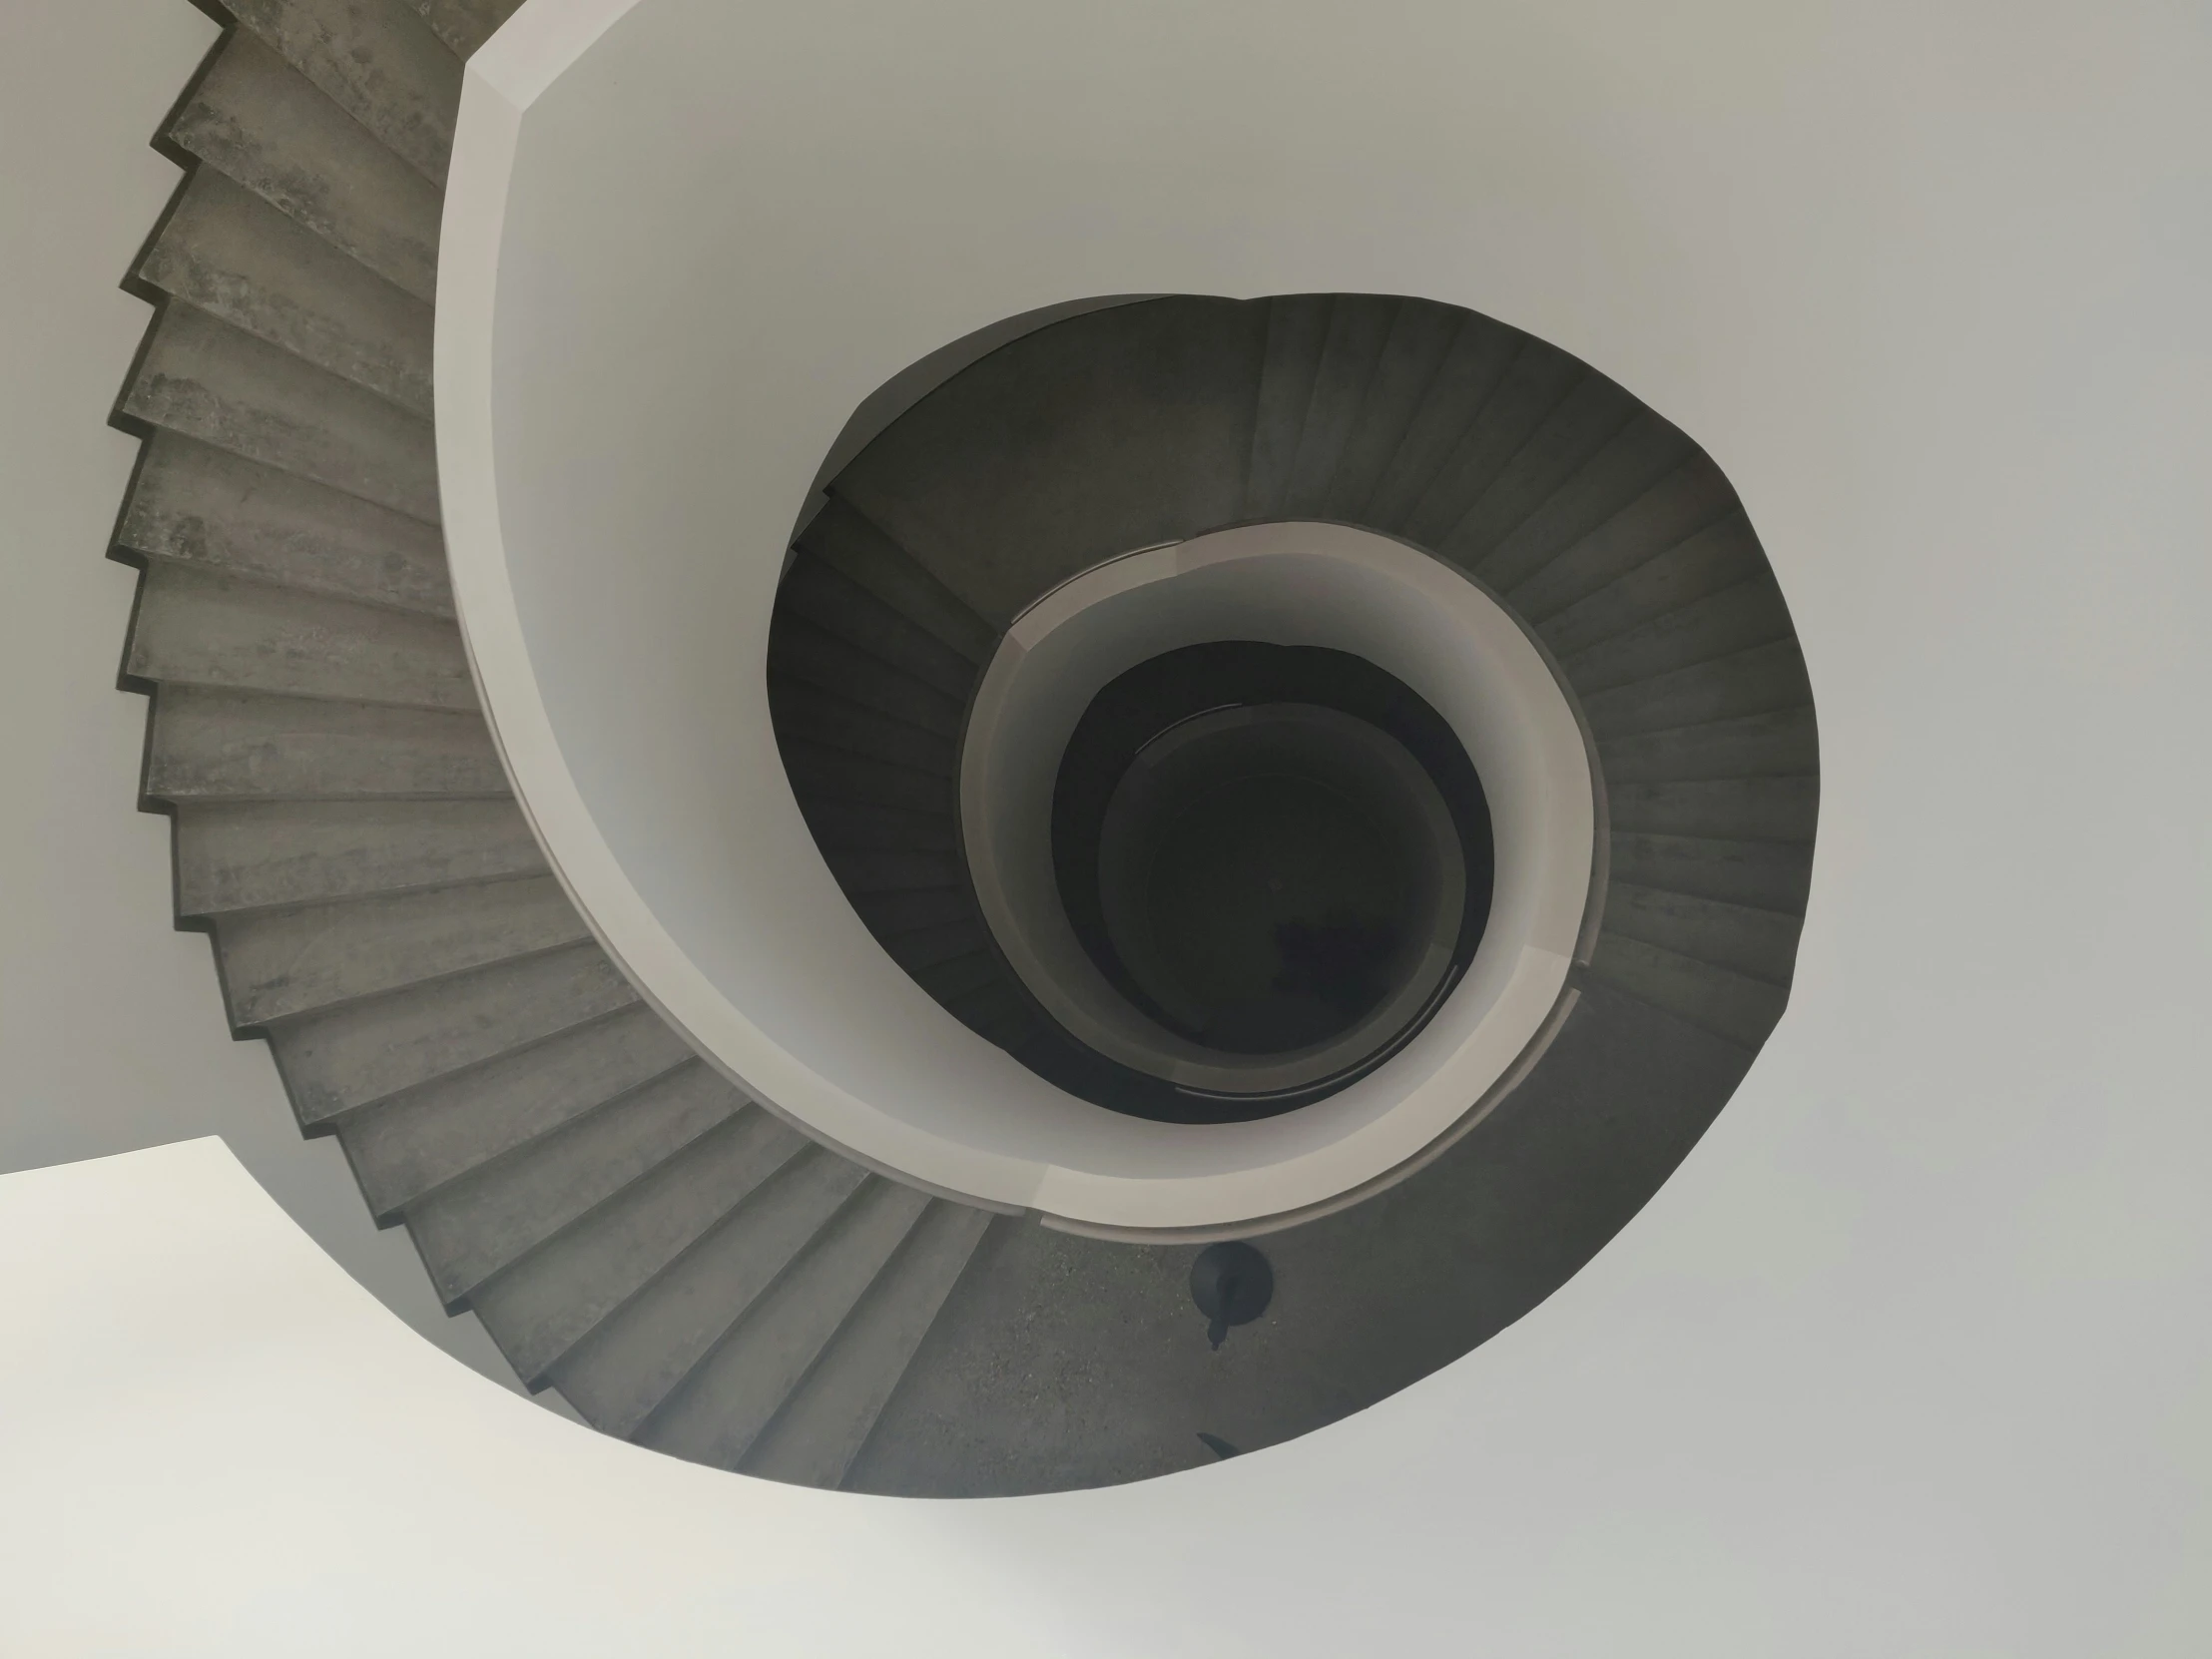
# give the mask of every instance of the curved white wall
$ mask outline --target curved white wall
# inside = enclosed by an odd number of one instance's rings
[[[1404,1393],[1294,1444],[1158,1483],[1005,1504],[879,1506],[915,1530],[887,1536],[872,1504],[726,1477],[572,1431],[578,1458],[492,1413],[543,1414],[469,1384],[362,1302],[330,1333],[349,1291],[257,1230],[238,1186],[162,1167],[137,1182],[88,1182],[74,1234],[10,1182],[0,1463],[9,1472],[0,1650],[184,1655],[420,1654],[674,1652],[1254,1655],[1489,1650],[1637,1659],[1854,1659],[1871,1652],[2198,1659],[2212,1633],[2212,1437],[2206,1430],[2212,1231],[2198,1188],[2212,1156],[2200,1047],[2212,962],[2200,827],[2211,821],[2207,447],[2212,44],[2188,7],[1509,3],[1372,8],[1374,49],[1307,60],[1308,7],[1036,9],[995,59],[1033,101],[1095,105],[1103,126],[1198,95],[1163,51],[1157,73],[1094,95],[1068,91],[1100,27],[1236,33],[1288,112],[1326,95],[1402,126],[1408,86],[1447,80],[1466,130],[1443,198],[1467,283],[1498,313],[1590,356],[1706,443],[1745,494],[1786,587],[1821,699],[1823,846],[1793,1009],[1727,1112],[1670,1185],[1588,1269],[1513,1330]],[[359,1205],[324,1143],[297,1144],[267,1061],[226,1039],[204,946],[169,932],[161,824],[129,812],[143,706],[111,689],[130,580],[97,558],[128,470],[129,443],[99,426],[145,320],[115,289],[171,171],[142,147],[190,68],[205,21],[163,34],[166,0],[83,0],[0,15],[1,233],[4,551],[5,796],[10,918],[0,940],[0,1149],[20,1163],[222,1127],[290,1203]],[[586,149],[597,189],[666,215],[729,159],[665,181]],[[988,50],[941,8],[939,45],[908,53],[925,104],[943,57]],[[709,465],[725,437],[676,425],[639,432],[635,447]],[[869,1564],[941,1546],[895,1606],[870,1593]],[[674,403],[710,407],[715,365],[687,358],[658,368]],[[651,294],[728,302],[714,272],[669,269]],[[819,8],[867,44],[873,10]],[[1363,249],[1339,246],[1326,281],[1357,277]],[[679,1497],[642,1496],[631,1468],[656,1470]],[[1042,54],[1062,79],[1032,86],[1019,53]],[[792,119],[779,146],[840,142]],[[179,1242],[236,1229],[219,1259]]]

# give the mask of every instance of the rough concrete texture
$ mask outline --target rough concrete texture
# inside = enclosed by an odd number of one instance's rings
[[[433,303],[442,192],[249,32],[232,33],[166,133],[170,142],[265,199],[363,265],[426,303]]]
[[[1321,1426],[1379,1399],[1459,1357],[1533,1308],[1577,1271],[1649,1198],[1703,1132],[1747,1067],[1750,1054],[1603,984],[1590,984],[1539,1070],[1491,1116],[1427,1170],[1351,1211],[1259,1240],[1276,1273],[1269,1312],[1212,1352],[1187,1284],[1196,1247],[1139,1248],[1079,1238],[1015,1219],[996,1221],[846,1479],[852,1488],[880,1492],[979,1495],[1057,1490],[1156,1474],[1212,1461],[1201,1431],[1248,1452]]]
[[[431,360],[432,314],[429,305],[368,271],[280,211],[212,170],[197,170],[139,270],[142,281],[397,403],[426,419],[432,415]]]
[[[397,0],[235,0],[230,9],[240,22],[432,183],[442,183],[449,158],[460,89],[461,59],[427,25],[420,11]]]

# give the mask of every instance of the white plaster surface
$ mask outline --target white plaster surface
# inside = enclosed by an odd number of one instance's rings
[[[36,1655],[913,1653],[1252,1658],[1341,1653],[2196,1659],[2212,1646],[2212,1248],[2203,1010],[2212,997],[2208,428],[2212,25],[2195,5],[1528,3],[1363,8],[1372,48],[1311,54],[1312,10],[1173,7],[1175,25],[1268,76],[1281,119],[1254,133],[1241,166],[1263,175],[1314,101],[1358,96],[1386,133],[1422,121],[1444,92],[1467,123],[1444,178],[1371,180],[1378,210],[1416,203],[1494,311],[1591,357],[1705,442],[1744,492],[1790,597],[1823,712],[1823,844],[1793,1009],[1738,1096],[1680,1173],[1583,1274],[1503,1337],[1372,1410],[1285,1446],[1154,1484],[1011,1503],[901,1505],[762,1486],[589,1437],[448,1366],[307,1256],[232,1173],[155,1160],[124,1180],[97,1166],[0,1182],[0,1652]],[[162,826],[130,811],[142,706],[110,688],[131,584],[99,558],[130,451],[101,425],[144,318],[112,285],[167,192],[169,168],[142,148],[209,31],[179,0],[45,0],[0,11],[0,545],[4,771],[0,1123],[11,1162],[67,1159],[217,1129],[356,1273],[370,1257],[321,1203],[357,1203],[327,1147],[294,1144],[266,1056],[227,1042],[204,946],[170,931]],[[1170,9],[1042,6],[985,54],[1010,90],[988,123],[1072,107],[1098,122],[1098,169],[1205,92],[1171,51],[1093,91],[1094,35],[1157,25]],[[878,7],[822,5],[859,69],[907,74],[884,118],[904,135],[937,121],[960,40],[885,32]],[[682,475],[780,436],[772,419],[649,432],[619,385],[597,435]],[[570,159],[641,213],[740,164],[712,158],[665,182],[588,151]],[[1358,238],[1313,230],[1313,285],[1387,286]],[[671,265],[648,297],[738,316],[727,270]],[[878,142],[783,108],[770,154]],[[1070,189],[1065,223],[1110,246],[1128,227]],[[689,355],[655,365],[671,397],[714,381]],[[690,557],[727,545],[702,519]]]

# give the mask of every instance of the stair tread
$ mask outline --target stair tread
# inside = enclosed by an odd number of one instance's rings
[[[822,509],[798,539],[798,546],[857,587],[869,593],[973,667],[985,667],[995,648],[998,631],[831,487]]]
[[[1346,522],[1360,522],[1389,465],[1406,441],[1423,402],[1450,358],[1453,342],[1463,329],[1479,321],[1460,308],[1407,297],[1397,302],[1374,371],[1320,507],[1319,517]]]
[[[1617,831],[1696,836],[1737,840],[1811,841],[1818,813],[1819,779],[1813,775],[1608,783],[1607,802],[1610,825]]]
[[[1473,566],[1476,574],[1496,591],[1513,592],[1565,550],[1573,547],[1646,497],[1657,484],[1681,471],[1697,448],[1677,427],[1649,409],[1635,408],[1613,435],[1533,508],[1482,551]],[[1483,530],[1469,531],[1477,540]]]
[[[1788,1000],[1788,990],[1652,944],[1602,928],[1589,968],[1591,974],[1695,1026],[1752,1050],[1759,1047],[1779,1020]]]
[[[316,799],[508,797],[506,778],[480,714],[357,704],[181,686],[164,686],[155,698],[145,789],[153,799]]]
[[[792,1161],[750,1194],[732,1214],[546,1371],[549,1379],[596,1428],[629,1438],[868,1178],[862,1169],[816,1146]]]
[[[464,59],[475,53],[520,6],[523,0],[408,0],[452,50]]]
[[[170,141],[286,213],[352,258],[427,303],[435,300],[436,254],[442,205],[440,190],[250,32],[233,31],[166,131]]]
[[[1788,610],[1771,572],[1760,572],[1560,661],[1561,671],[1580,696],[1588,697],[1780,641],[1795,641]]]
[[[210,167],[190,176],[172,213],[139,269],[140,279],[255,336],[427,418],[434,411],[431,378],[432,307],[374,274],[280,211]]]
[[[897,808],[912,812],[950,814],[955,810],[956,795],[951,779],[820,746],[799,738],[780,734],[779,751],[796,795],[806,799]]]
[[[1598,759],[1609,787],[1634,783],[1672,783],[1775,776],[1818,776],[1818,736],[1812,707],[1804,706],[1611,740],[1598,746]]]
[[[426,25],[420,13],[396,0],[226,0],[234,17],[430,182],[442,184],[449,160],[461,89],[460,60]]]
[[[800,795],[799,805],[819,844],[826,849],[843,851],[909,851],[951,854],[957,850],[957,826],[950,811],[917,812],[899,808],[853,804]]]
[[[466,801],[196,803],[179,806],[175,822],[178,910],[181,915],[196,916],[449,885],[544,871],[544,856],[518,808],[510,799]]]
[[[470,1305],[528,1385],[543,1385],[551,1367],[740,1206],[760,1186],[810,1145],[796,1130],[757,1108],[713,1128],[469,1294]]]
[[[1615,880],[1801,915],[1808,899],[1812,859],[1811,843],[1682,835],[1616,830],[1610,840],[1610,870]]]
[[[449,619],[375,607],[328,595],[309,593],[189,563],[158,559],[149,561],[141,587],[125,663],[127,673],[148,680],[335,701],[472,712],[478,701],[457,624]]]
[[[1507,591],[1509,599],[1559,653],[1572,654],[1755,572],[1765,562],[1733,491],[1710,462],[1699,456],[1655,484],[1638,498]]]
[[[1584,713],[1600,745],[1617,738],[1777,711],[1811,703],[1811,690],[1797,643],[1793,637],[1608,689],[1583,699]]]
[[[1278,509],[1287,518],[1311,518],[1321,514],[1363,410],[1398,309],[1397,300],[1382,296],[1345,294],[1334,296],[1309,402]]]
[[[1529,341],[1520,331],[1470,311],[1462,311],[1445,355],[1425,387],[1384,469],[1359,515],[1361,521],[1384,530],[1401,531],[1430,487],[1450,461],[1510,373]]]
[[[639,1003],[468,1070],[432,1081],[338,1119],[338,1136],[374,1214],[386,1218],[449,1183],[695,1060],[689,1045],[650,1007]]]
[[[193,306],[173,303],[161,310],[121,406],[123,414],[337,489],[431,525],[439,514],[434,440],[429,422],[378,395]]]
[[[956,746],[944,736],[890,718],[834,693],[771,669],[768,680],[772,720],[780,738],[794,738],[828,749],[945,779],[953,777]]]
[[[979,675],[975,665],[873,593],[846,578],[827,562],[802,550],[783,579],[775,603],[830,635],[928,685],[934,691],[964,705]]]
[[[772,626],[768,658],[771,673],[840,697],[894,723],[914,727],[948,742],[958,736],[963,710],[962,704],[924,681],[788,612],[779,612]]]
[[[941,1200],[931,1204],[898,1251],[866,1291],[791,1398],[752,1443],[738,1467],[752,1475],[827,1488],[839,1485],[992,1220],[990,1213]]]
[[[589,941],[487,966],[322,1012],[276,1022],[269,1032],[277,1063],[303,1124],[310,1127],[420,1084],[461,1071],[634,1004],[638,995],[597,943]]]
[[[1316,293],[1272,296],[1263,302],[1266,314],[1265,352],[1258,386],[1252,444],[1244,500],[1244,517],[1255,518],[1278,516],[1293,476],[1296,458],[1328,338],[1332,295]]]
[[[721,1467],[734,1467],[826,1349],[930,1203],[925,1194],[872,1177],[788,1269],[752,1303],[725,1340],[712,1350],[635,1435],[642,1444]]]
[[[1628,391],[1601,373],[1586,369],[1582,378],[1530,432],[1496,474],[1433,545],[1461,564],[1477,570],[1487,567],[1499,545],[1518,528],[1540,518],[1541,510],[1588,465],[1603,455],[1618,437],[1663,433],[1665,424],[1653,416],[1639,428],[1639,413],[1648,414]]]
[[[871,441],[841,472],[835,490],[996,631],[1047,590],[1101,560],[1236,522],[1242,517],[1244,468],[1253,443],[1253,389],[1260,362],[1265,308],[1228,299],[1178,296],[1107,306],[1016,338],[941,385]]]
[[[253,912],[216,921],[218,947],[234,1025],[244,1028],[578,941],[589,933],[557,882],[551,876],[530,876],[435,890]]]
[[[1439,549],[1512,463],[1529,439],[1592,376],[1585,364],[1524,334],[1508,369],[1475,414],[1407,516],[1403,528],[1411,538],[1432,549]]]
[[[193,561],[293,587],[435,616],[454,615],[442,539],[435,527],[366,500],[169,430],[156,430],[147,445],[118,537],[119,545],[149,555]]]
[[[703,1062],[695,1059],[544,1134],[535,1141],[445,1185],[406,1210],[406,1223],[436,1287],[448,1306],[679,1151],[710,1129],[752,1105],[742,1093]]]
[[[1603,927],[1621,936],[1663,948],[1786,989],[1791,982],[1803,915],[1648,887],[1615,878],[1608,887]]]

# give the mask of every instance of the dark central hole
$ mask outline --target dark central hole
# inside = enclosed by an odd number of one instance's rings
[[[1158,953],[1158,965],[1183,993],[1197,1033],[1211,1046],[1240,1053],[1278,1053],[1322,1043],[1350,1027],[1382,1001],[1400,942],[1417,922],[1393,837],[1375,824],[1362,805],[1311,779],[1283,775],[1232,777],[1162,802],[1142,830],[1142,920]]]

